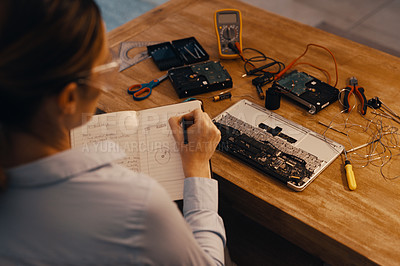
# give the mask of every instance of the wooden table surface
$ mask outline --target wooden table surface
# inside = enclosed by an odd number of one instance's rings
[[[354,154],[352,159],[358,187],[354,192],[347,188],[343,158],[339,157],[303,192],[294,192],[281,183],[260,173],[224,154],[216,152],[212,159],[212,167],[215,174],[220,177],[221,191],[230,197],[233,205],[254,219],[311,253],[332,264],[352,263],[396,265],[400,263],[400,178],[392,181],[386,180],[381,174],[380,162],[364,167],[366,160],[358,160]],[[377,96],[395,112],[400,113],[398,92],[400,88],[400,59],[376,50],[290,20],[235,0],[172,0],[108,33],[109,45],[117,52],[122,41],[169,41],[194,36],[209,54],[211,60],[219,60],[213,17],[215,10],[226,8],[240,9],[242,13],[243,29],[243,46],[262,50],[266,55],[288,64],[302,53],[308,43],[320,44],[330,49],[337,58],[339,77],[337,89],[344,88],[348,77],[356,76],[364,88],[368,99]],[[100,98],[99,108],[107,112],[126,110],[138,110],[180,102],[170,82],[166,81],[154,89],[150,98],[135,103],[125,90],[132,83],[147,82],[164,74],[148,59],[120,73],[114,85],[115,89]],[[333,127],[340,128],[345,118],[349,124],[366,126],[367,120],[374,117],[370,108],[365,118],[356,112],[340,114],[342,108],[338,102],[314,115],[283,98],[279,109],[275,112],[322,134],[325,129],[318,121],[329,123],[334,119]],[[215,103],[209,98],[202,98],[206,112],[213,117],[238,101],[245,98],[264,106],[263,101],[258,98],[250,78],[243,78],[243,61],[239,60],[220,60],[233,78],[233,99]],[[349,138],[331,130],[327,132],[327,136],[343,144],[349,149],[351,144],[355,146],[367,142],[374,125],[369,125],[367,132],[356,126],[350,132]],[[329,54],[322,50],[313,48],[302,61],[312,63],[329,71],[334,79],[334,67]],[[399,158],[394,156],[389,165],[382,168],[386,176],[393,177],[400,175]],[[325,76],[316,69],[306,66],[299,66],[295,68],[304,71],[326,81]],[[206,93],[200,97],[209,97],[217,93]],[[394,155],[400,153],[398,149],[390,148]],[[141,48],[136,48],[131,51],[134,56]],[[393,123],[396,128],[400,125]]]

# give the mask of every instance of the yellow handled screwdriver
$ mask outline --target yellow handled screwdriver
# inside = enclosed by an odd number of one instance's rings
[[[345,159],[345,167],[346,175],[348,186],[350,190],[355,190],[357,187],[354,173],[352,167],[351,163],[350,162],[347,157],[347,153],[345,149],[344,151]]]

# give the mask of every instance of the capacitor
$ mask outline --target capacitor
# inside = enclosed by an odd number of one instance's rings
[[[213,101],[215,102],[220,101],[226,99],[230,99],[232,96],[231,92],[225,92],[227,93],[218,94],[220,95],[213,96]]]
[[[277,88],[273,86],[266,91],[265,104],[266,109],[271,110],[276,110],[280,108],[281,94]]]

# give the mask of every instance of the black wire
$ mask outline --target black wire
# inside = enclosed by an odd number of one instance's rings
[[[243,48],[243,53],[246,51],[252,51],[258,53],[258,55],[247,58],[249,59],[243,58],[240,54],[240,58],[244,61],[244,70],[247,76],[263,76],[267,69],[268,69],[276,65],[279,66],[277,70],[272,72],[268,71],[269,72],[275,75],[285,68],[285,64],[272,58],[267,56],[262,52],[256,49],[252,48]],[[253,68],[253,69],[257,67],[252,63],[261,62],[268,61],[268,60],[275,64],[272,64],[271,66],[259,71],[253,72],[252,71],[248,69],[249,65]]]
[[[280,72],[285,68],[285,64],[272,58],[267,56],[259,50],[252,48],[245,48],[241,51],[244,53],[246,51],[252,51],[258,54],[247,59],[240,54],[239,53],[240,58],[244,61],[244,70],[247,76],[254,76],[259,77],[253,80],[254,85],[259,84],[257,85],[263,86],[273,81],[276,74]],[[266,64],[257,68],[253,63],[262,62],[266,62],[271,61]],[[248,70],[250,64],[252,69]],[[272,68],[275,68],[274,71],[269,70]],[[257,71],[254,69],[261,69]]]

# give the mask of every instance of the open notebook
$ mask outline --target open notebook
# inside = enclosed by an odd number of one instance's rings
[[[86,145],[103,141],[108,140],[115,142],[120,148],[124,150],[127,156],[123,159],[116,162],[134,171],[145,173],[157,180],[166,190],[173,200],[178,200],[183,198],[183,189],[184,175],[182,165],[181,158],[171,131],[168,121],[170,117],[184,114],[201,107],[201,101],[192,101],[188,102],[165,106],[139,111],[125,111],[103,114],[94,116],[90,121],[82,126],[71,131],[71,143],[72,147],[81,147],[84,149]]]

